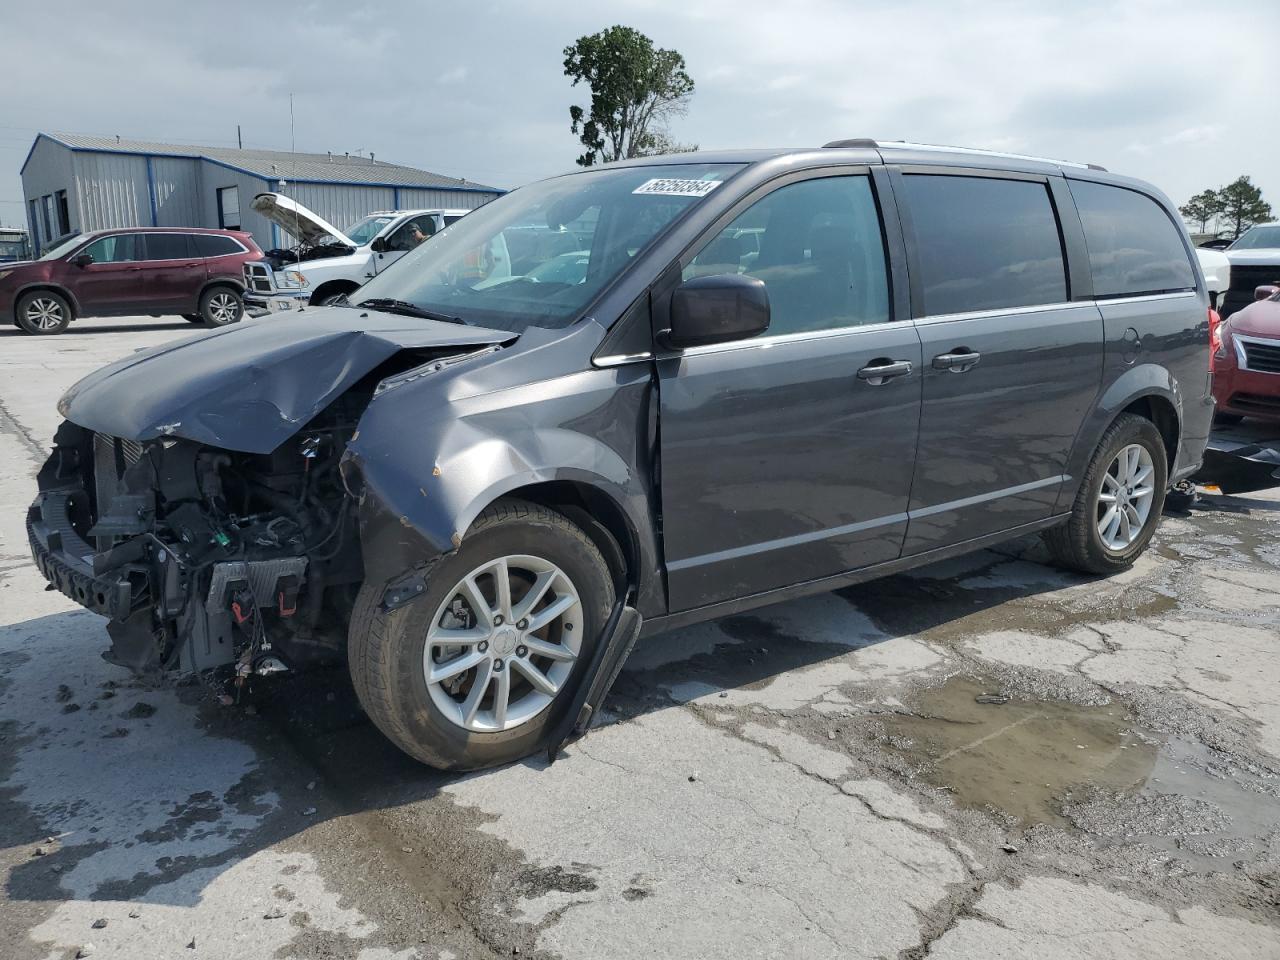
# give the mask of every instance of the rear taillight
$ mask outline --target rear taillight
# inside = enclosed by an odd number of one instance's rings
[[[1208,311],[1209,335],[1212,357],[1220,359],[1225,357],[1225,351],[1222,339],[1222,324],[1220,315],[1211,307]]]

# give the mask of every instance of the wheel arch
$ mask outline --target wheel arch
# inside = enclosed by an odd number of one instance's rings
[[[537,482],[513,488],[499,498],[512,498],[534,502],[566,515],[590,537],[606,560],[617,589],[624,591],[637,578],[640,565],[638,539],[633,525],[622,506],[605,490],[579,479],[562,479]]]
[[[311,295],[308,301],[310,305],[317,305],[326,297],[336,292],[349,293],[359,288],[360,284],[352,280],[339,278],[322,282]]]
[[[73,320],[81,315],[81,305],[73,293],[67,288],[55,282],[45,280],[43,281],[32,281],[19,288],[15,293],[13,299],[13,320],[17,315],[17,303],[25,295],[43,290],[56,294],[66,300],[71,306]]]
[[[239,296],[243,296],[245,292],[244,284],[228,277],[218,277],[206,280],[199,290],[196,299],[197,304],[211,290],[220,287],[229,287],[235,290]]]
[[[1063,486],[1056,508],[1059,513],[1069,509],[1088,464],[1107,429],[1124,413],[1133,413],[1152,421],[1163,438],[1168,459],[1169,475],[1173,475],[1182,437],[1182,422],[1180,394],[1176,382],[1165,367],[1154,364],[1142,364],[1128,369],[1105,390],[1079,432],[1068,461],[1066,473],[1070,480]]]

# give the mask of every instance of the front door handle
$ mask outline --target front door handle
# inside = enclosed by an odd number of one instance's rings
[[[956,373],[965,372],[978,364],[981,357],[980,353],[964,349],[959,349],[955,351],[935,356],[932,361],[933,368],[939,370],[946,370]]]
[[[857,378],[867,382],[871,385],[880,385],[890,380],[910,375],[912,371],[912,362],[904,360],[876,360],[857,371]]]

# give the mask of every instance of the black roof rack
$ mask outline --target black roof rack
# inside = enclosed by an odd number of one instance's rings
[[[848,139],[832,141],[823,145],[823,149],[830,148],[876,148],[880,145],[874,139],[864,138],[857,138],[853,139]]]

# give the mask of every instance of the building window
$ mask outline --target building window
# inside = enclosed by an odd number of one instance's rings
[[[45,235],[50,240],[54,239],[59,235],[54,232],[54,226],[55,220],[53,210],[53,199],[52,195],[46,195],[42,198],[43,218],[43,227]]]
[[[220,228],[231,230],[241,230],[240,210],[238,196],[238,187],[232,186],[217,189],[218,222]]]
[[[29,202],[29,218],[30,232],[34,247],[37,253],[40,249],[42,241],[47,241],[49,238],[43,235],[40,228],[39,217],[40,204],[38,199],[31,199]]]
[[[59,229],[59,235],[65,235],[71,232],[68,199],[66,190],[58,190],[55,195],[56,199],[57,221]]]

